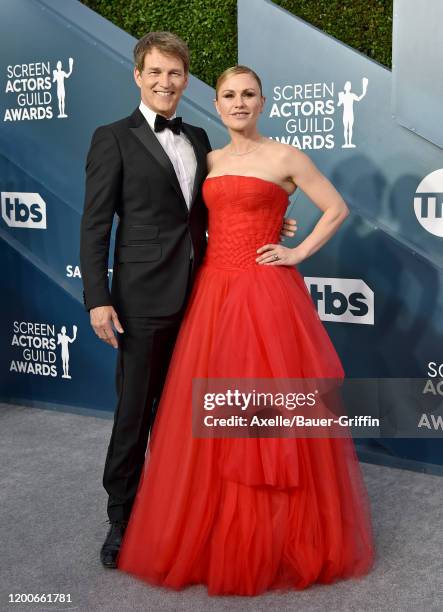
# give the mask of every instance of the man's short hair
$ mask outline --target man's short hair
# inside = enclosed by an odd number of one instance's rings
[[[182,60],[185,74],[189,73],[190,57],[189,48],[185,42],[179,37],[173,33],[169,32],[149,32],[138,41],[134,48],[134,59],[135,65],[141,73],[144,67],[144,60],[146,53],[150,52],[154,47],[164,54],[173,56]]]

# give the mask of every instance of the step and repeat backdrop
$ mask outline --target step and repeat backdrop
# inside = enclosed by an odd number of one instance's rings
[[[300,267],[315,305],[341,357],[348,377],[372,379],[424,379],[420,393],[443,401],[443,127],[441,120],[442,81],[437,76],[443,61],[443,51],[431,28],[443,19],[443,6],[429,0],[419,4],[407,1],[394,3],[393,72],[383,67],[266,0],[238,0],[239,63],[250,65],[263,79],[266,106],[260,129],[269,137],[292,145],[306,152],[343,195],[352,211],[341,230],[323,249]],[[135,40],[75,0],[4,0],[0,5],[0,80],[1,84],[0,179],[1,204],[0,249],[2,257],[1,400],[26,404],[82,407],[113,411],[115,351],[96,339],[83,306],[81,272],[79,266],[79,231],[84,195],[84,164],[94,128],[130,114],[138,104],[139,92],[132,78],[132,50]],[[228,141],[213,109],[214,90],[192,77],[179,111],[186,121],[206,128],[214,148]],[[382,440],[393,453],[424,461],[443,462],[437,440]],[[312,229],[320,213],[301,192],[295,192],[287,213],[299,221],[298,241]],[[411,400],[409,389],[398,387],[391,401],[399,407]],[[426,36],[426,51],[410,42]],[[112,247],[108,273],[112,282]],[[370,400],[378,401],[376,390]]]

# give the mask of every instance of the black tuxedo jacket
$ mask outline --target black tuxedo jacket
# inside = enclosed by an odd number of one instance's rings
[[[194,148],[197,164],[192,203],[188,210],[172,163],[138,108],[130,117],[99,128],[94,133],[87,159],[85,203],[81,226],[80,259],[86,309],[112,304],[120,316],[165,316],[179,311],[185,300],[192,253],[192,271],[201,263],[206,246],[207,210],[202,200],[201,185],[207,173],[206,156],[211,147],[204,129],[184,123],[182,129]],[[110,234],[115,213],[119,219],[116,235],[112,287],[109,292],[107,274]]]

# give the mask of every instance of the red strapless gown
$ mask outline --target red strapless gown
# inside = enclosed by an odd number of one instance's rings
[[[329,583],[341,578],[361,576],[370,570],[374,555],[368,498],[351,438],[234,439],[195,438],[192,434],[192,378],[217,377],[262,378],[343,377],[343,370],[335,350],[319,318],[300,274],[294,268],[256,265],[256,248],[267,243],[277,243],[288,200],[286,192],[274,183],[253,177],[231,175],[209,178],[204,183],[204,198],[209,210],[209,240],[206,258],[198,273],[172,359],[146,457],[144,470],[118,560],[118,568],[154,584],[176,589],[199,583],[206,584],[209,594],[255,595],[270,589],[304,589],[314,582]]]

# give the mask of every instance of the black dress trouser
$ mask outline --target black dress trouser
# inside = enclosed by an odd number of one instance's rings
[[[143,467],[149,434],[152,427],[178,332],[186,304],[177,314],[161,317],[137,317],[119,318],[125,333],[117,334],[119,345],[116,372],[116,383],[118,399],[114,417],[114,422],[103,474],[103,485],[109,495],[107,509],[110,521],[127,521],[134,501]]]

